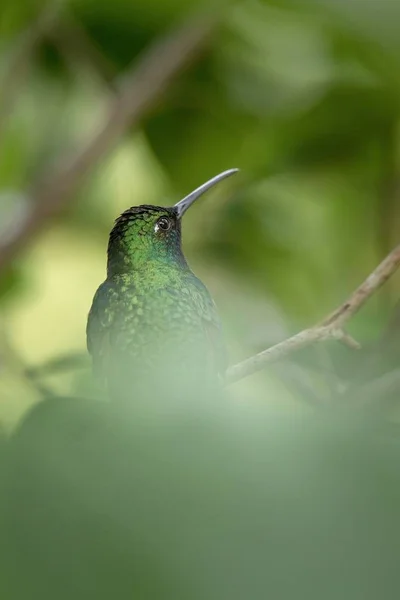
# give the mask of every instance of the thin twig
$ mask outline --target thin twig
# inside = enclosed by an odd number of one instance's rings
[[[137,125],[180,71],[188,65],[200,51],[212,33],[218,21],[217,17],[210,16],[189,21],[177,31],[150,47],[136,66],[130,70],[122,83],[119,94],[114,98],[104,123],[97,133],[91,138],[83,149],[64,163],[32,192],[32,209],[18,227],[14,236],[0,245],[0,270],[10,263],[29,240],[45,227],[48,221],[63,210],[83,178],[105,153],[110,150],[117,141],[129,127]]]
[[[393,250],[352,294],[349,299],[336,310],[322,323],[328,325],[335,323],[336,327],[340,328],[361,308],[371,295],[379,289],[394,273],[400,264],[400,245]]]
[[[5,326],[1,322],[0,327],[0,370],[4,369],[5,366],[17,377],[22,381],[25,381],[31,390],[43,397],[51,394],[51,390],[36,378],[30,376],[25,364],[20,356],[15,349],[8,336]]]
[[[364,304],[394,273],[400,265],[400,245],[394,249],[351,295],[345,302],[319,324],[303,331],[229,368],[226,375],[226,381],[229,385],[262,369],[268,364],[276,361],[298,350],[317,342],[335,339],[354,349],[358,349],[361,345],[344,331],[343,327],[360,309]]]

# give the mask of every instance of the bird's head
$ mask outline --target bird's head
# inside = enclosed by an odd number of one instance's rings
[[[239,169],[232,169],[221,173],[208,181],[192,192],[172,207],[164,207],[149,205],[143,205],[130,208],[123,212],[116,221],[110,235],[108,247],[108,275],[128,273],[133,270],[142,269],[153,263],[174,263],[187,265],[181,249],[181,219],[186,210],[204,193],[220,181],[237,172]]]

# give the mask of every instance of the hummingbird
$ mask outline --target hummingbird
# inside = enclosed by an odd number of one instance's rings
[[[218,385],[223,379],[226,367],[225,348],[220,321],[215,304],[207,288],[191,270],[182,251],[181,232],[182,217],[193,203],[217,183],[236,173],[239,169],[230,169],[219,174],[198,187],[172,207],[144,205],[130,207],[117,218],[109,236],[107,255],[107,277],[96,291],[88,317],[86,333],[88,351],[92,358],[94,374],[102,380],[111,398],[131,399],[134,394],[186,388],[194,390],[205,385]]]

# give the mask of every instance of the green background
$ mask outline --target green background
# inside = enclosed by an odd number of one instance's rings
[[[114,220],[128,206],[145,203],[172,204],[216,173],[237,166],[241,172],[218,186],[188,212],[183,225],[184,250],[190,264],[215,297],[223,322],[232,364],[322,319],[344,300],[398,242],[400,229],[400,3],[396,0],[326,0],[210,2],[172,0],[76,0],[47,5],[38,1],[0,0],[0,264],[3,247],[32,211],[35,184],[50,177],[66,158],[75,155],[100,128],[119,85],[154,41],[205,15],[217,21],[206,45],[164,91],[136,126],[128,129],[93,167],[54,219],[48,220],[0,270],[0,429],[8,430],[41,396],[43,386],[60,394],[94,395],[88,368],[75,368],[74,356],[85,351],[85,320],[95,291],[105,276],[107,239]],[[366,379],[387,370],[396,376],[399,279],[395,274],[348,325],[364,348],[357,353],[334,342],[315,346],[231,387],[225,401],[185,403],[175,412],[159,398],[152,407],[132,406],[126,414],[111,406],[70,399],[40,404],[9,442],[0,434],[0,597],[5,600],[137,599],[206,600],[371,600],[399,598],[400,491],[398,430],[380,418],[386,411],[366,412],[362,408],[396,406],[399,387],[388,385],[384,395]],[[395,350],[386,364],[385,348]],[[323,409],[311,414],[310,404]]]
[[[389,0],[242,2],[213,5],[199,2],[79,0],[52,5],[4,0],[0,12],[1,99],[0,174],[0,235],[3,239],[31,208],[29,192],[37,181],[50,175],[59,161],[79,150],[103,122],[106,108],[116,90],[114,84],[135,64],[146,47],[188,19],[218,12],[218,23],[207,45],[157,100],[139,126],[125,132],[108,154],[102,157],[56,219],[49,222],[0,273],[0,309],[5,341],[4,362],[9,364],[10,347],[17,362],[40,364],[62,353],[84,349],[86,317],[94,291],[104,277],[107,236],[115,217],[129,205],[144,203],[172,203],[211,176],[226,168],[239,167],[242,172],[196,205],[184,222],[184,248],[190,263],[212,292],[223,319],[232,362],[251,354],[320,319],[346,297],[396,243],[399,227],[399,189],[400,39],[397,33],[400,3]],[[350,328],[363,342],[377,338],[399,293],[396,277],[366,307]],[[40,20],[45,22],[33,48],[22,50]],[[4,400],[0,411],[13,419],[17,402]]]

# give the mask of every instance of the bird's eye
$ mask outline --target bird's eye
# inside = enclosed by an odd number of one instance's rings
[[[171,227],[172,223],[170,219],[166,217],[161,217],[157,222],[155,226],[155,230],[156,232],[160,230],[164,231],[168,231]]]

